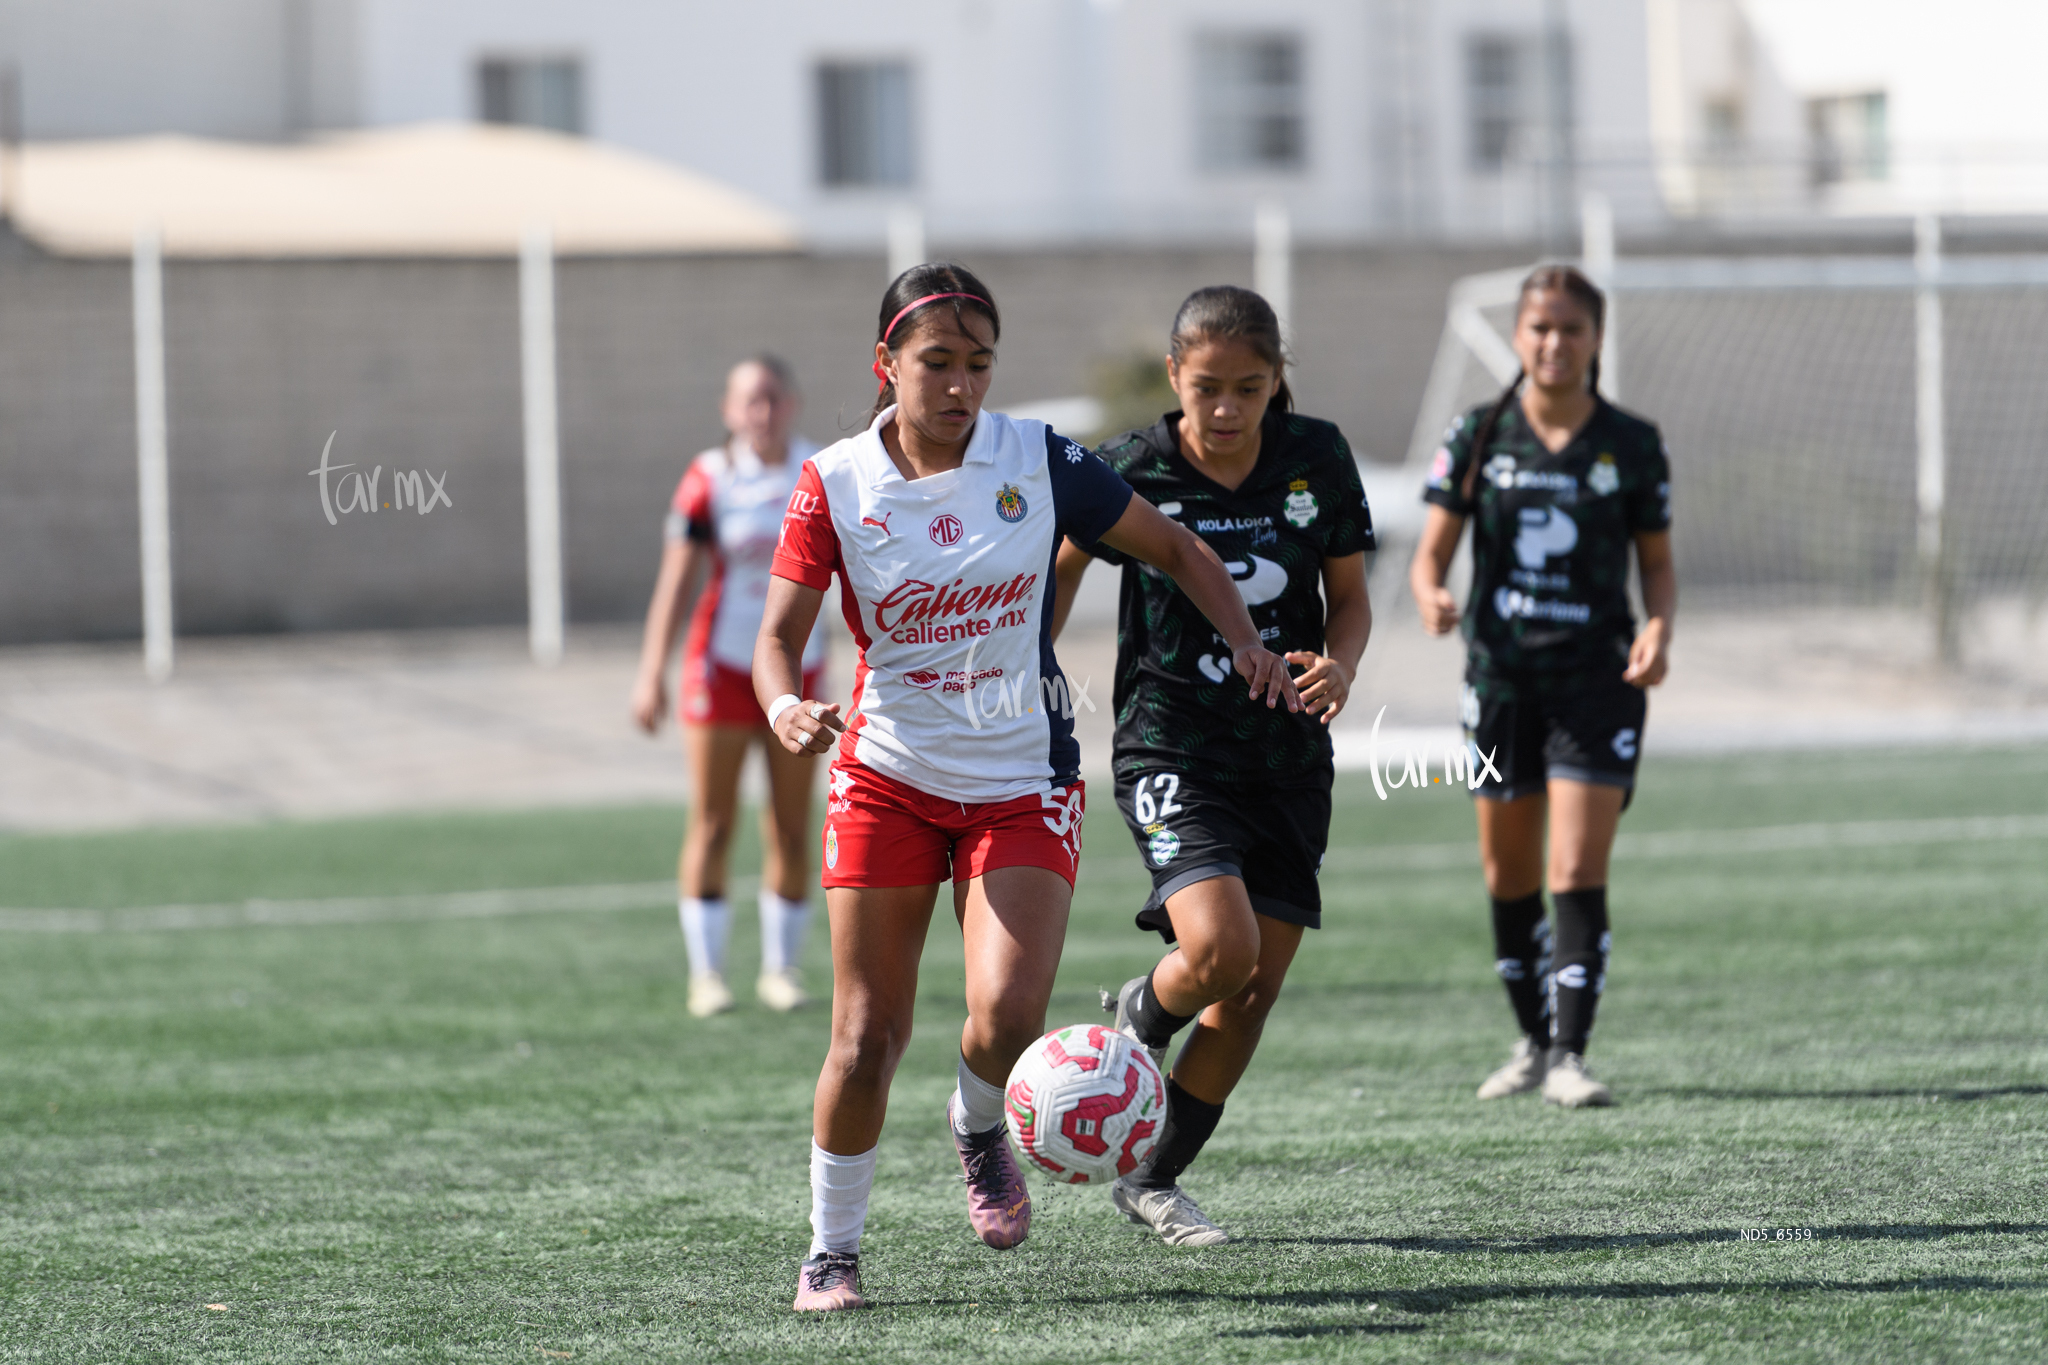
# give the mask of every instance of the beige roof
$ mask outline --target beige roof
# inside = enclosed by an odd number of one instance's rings
[[[23,234],[54,252],[93,256],[127,255],[141,226],[159,228],[167,255],[186,257],[474,256],[512,254],[529,226],[547,226],[559,252],[574,254],[782,250],[798,245],[793,222],[753,197],[675,166],[594,142],[542,131],[478,125],[437,124],[330,136],[299,144],[260,144],[165,136],[123,140],[31,143],[20,149],[16,221]]]

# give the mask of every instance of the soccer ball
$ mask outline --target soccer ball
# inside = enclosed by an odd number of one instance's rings
[[[1004,1105],[1019,1151],[1040,1169],[1066,1183],[1100,1182],[1130,1173],[1154,1148],[1166,1109],[1164,1078],[1147,1052],[1111,1027],[1099,1025],[1072,1025],[1044,1035],[1024,1052],[1011,1071]]]

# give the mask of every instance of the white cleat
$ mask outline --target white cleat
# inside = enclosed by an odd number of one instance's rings
[[[1209,1219],[1190,1197],[1178,1186],[1162,1190],[1139,1188],[1126,1177],[1115,1181],[1111,1190],[1113,1205],[1133,1223],[1150,1227],[1170,1246],[1209,1246],[1225,1244],[1231,1240],[1228,1234]]]
[[[719,972],[704,972],[692,975],[689,989],[688,1008],[691,1014],[699,1018],[705,1018],[731,1010],[735,1004],[734,996]]]
[[[1568,1108],[1610,1106],[1613,1102],[1612,1093],[1607,1086],[1596,1081],[1586,1072],[1583,1058],[1578,1054],[1554,1052],[1541,1091],[1546,1101]]]
[[[789,1012],[800,1008],[809,1002],[809,997],[802,987],[800,974],[793,968],[779,972],[761,974],[757,980],[757,995],[764,1005],[779,1012]]]
[[[1114,998],[1106,990],[1099,993],[1103,1010],[1114,1016],[1114,1028],[1146,1051],[1162,1074],[1167,1074],[1166,1047],[1152,1047],[1144,1043],[1137,1032],[1133,1019],[1137,1002],[1148,981],[1149,976],[1140,976],[1127,981]]]
[[[1483,1100],[1503,1097],[1535,1090],[1544,1085],[1548,1069],[1547,1049],[1537,1045],[1525,1035],[1517,1044],[1509,1062],[1488,1076],[1477,1091],[1477,1097]]]

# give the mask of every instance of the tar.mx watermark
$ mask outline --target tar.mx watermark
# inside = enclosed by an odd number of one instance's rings
[[[449,471],[438,476],[423,470],[403,471],[393,468],[389,499],[380,498],[380,485],[384,467],[378,464],[366,475],[354,463],[335,465],[329,461],[338,431],[331,433],[321,452],[319,465],[307,475],[318,479],[321,505],[329,525],[338,525],[339,516],[360,512],[374,514],[380,509],[402,510],[413,506],[422,517],[438,506],[454,507],[445,486]],[[356,470],[343,476],[339,471]]]
[[[1380,751],[1380,731],[1387,709],[1384,705],[1376,716],[1367,750],[1368,765],[1378,799],[1389,800],[1388,791],[1405,787],[1419,789],[1437,785],[1475,790],[1488,781],[1500,782],[1501,775],[1494,763],[1499,747],[1483,751],[1469,739],[1457,744],[1446,744],[1440,757],[1441,776],[1431,776],[1431,751],[1426,743],[1418,749],[1414,744],[1405,745],[1399,759],[1399,772],[1391,755],[1383,761]]]
[[[935,684],[958,693],[973,730],[982,730],[984,721],[1001,716],[1018,717],[1043,707],[1045,713],[1071,720],[1079,707],[1092,712],[1097,709],[1088,694],[1093,678],[1074,683],[1063,675],[1039,679],[1039,697],[1028,699],[1028,677],[1005,678],[1001,667],[976,668],[974,657],[979,641],[978,637],[970,642],[964,669],[945,672],[928,671],[907,675],[905,679],[928,689]],[[996,698],[995,706],[985,708],[985,700],[992,692]]]

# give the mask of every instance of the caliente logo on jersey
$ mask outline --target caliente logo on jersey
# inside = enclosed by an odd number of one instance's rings
[[[989,634],[991,630],[1028,623],[1027,614],[1038,577],[1037,573],[1019,574],[1007,582],[963,587],[964,578],[942,587],[917,579],[904,580],[878,601],[871,602],[875,630],[900,643],[946,643]],[[941,618],[959,618],[941,625]]]

